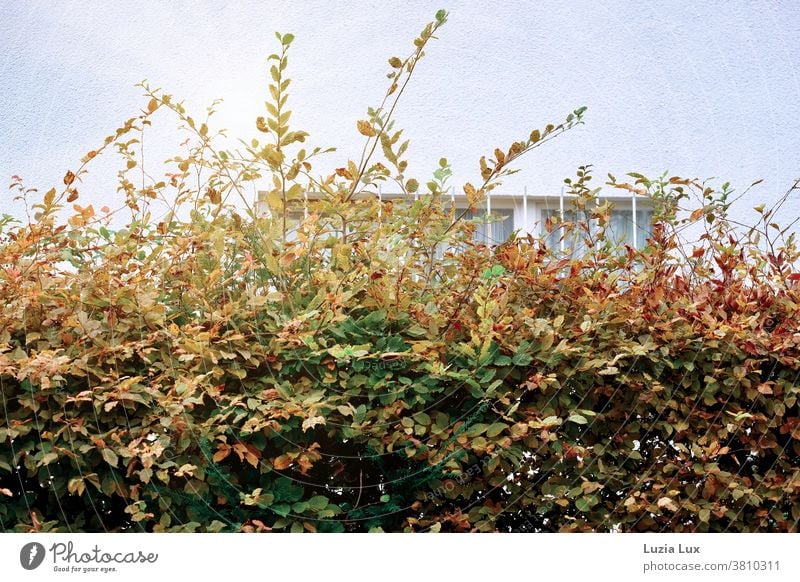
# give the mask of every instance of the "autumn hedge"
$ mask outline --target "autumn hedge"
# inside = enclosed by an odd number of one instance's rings
[[[147,105],[64,177],[64,186],[41,195],[16,180],[12,187],[33,214],[26,224],[3,220],[0,235],[0,530],[29,531],[797,531],[800,517],[799,292],[795,238],[774,221],[786,196],[746,228],[727,219],[731,191],[682,178],[632,175],[627,183],[610,176],[605,186],[654,200],[654,233],[642,249],[614,245],[604,231],[611,204],[599,204],[590,166],[566,183],[583,220],[546,225],[590,238],[586,253],[570,255],[547,247],[545,238],[518,233],[504,244],[489,247],[473,242],[474,224],[450,206],[448,161],[442,158],[429,180],[408,179],[403,133],[393,127],[394,104],[447,15],[442,12],[421,33],[407,59],[392,57],[386,100],[355,125],[365,140],[364,154],[323,178],[314,178],[312,164],[329,150],[304,146],[309,134],[289,128],[286,67],[292,35],[278,35],[280,52],[270,57],[270,102],[255,126],[263,135],[234,147],[170,96],[143,83]],[[470,205],[477,208],[519,157],[583,122],[584,108],[481,160],[478,180],[463,187]],[[176,155],[163,182],[142,169],[138,135],[161,115],[175,117],[190,137],[189,153]],[[124,156],[118,190],[131,217],[120,226],[118,210],[82,206],[78,189],[92,159],[113,150]],[[375,195],[381,183],[403,190],[405,201],[383,202]],[[269,215],[259,214],[247,192],[265,189]],[[317,192],[300,224],[291,222],[309,192]],[[159,202],[170,210],[154,219]],[[699,235],[689,245],[683,233]]]

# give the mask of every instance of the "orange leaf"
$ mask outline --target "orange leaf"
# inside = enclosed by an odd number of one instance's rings
[[[285,454],[280,456],[273,460],[273,467],[278,470],[284,470],[288,468],[292,464],[292,460]]]
[[[214,462],[218,462],[224,459],[230,455],[231,449],[228,445],[222,445],[212,457]]]

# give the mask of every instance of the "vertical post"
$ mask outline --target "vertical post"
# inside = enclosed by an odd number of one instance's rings
[[[490,246],[492,242],[492,232],[491,209],[491,193],[489,192],[486,196],[486,213],[485,218],[486,228],[487,246]]]
[[[450,193],[451,205],[454,210],[456,205],[455,198],[455,186],[451,186]]]
[[[562,184],[561,188],[559,200],[559,206],[560,220],[563,225],[564,218],[564,187]],[[563,226],[560,226],[561,231],[560,242],[560,251],[564,252],[564,231]]]
[[[308,193],[307,189],[304,189],[304,198],[303,205],[304,215],[304,219],[308,219]]]
[[[379,203],[378,212],[378,216],[379,222],[382,217],[382,189],[381,184],[378,184],[378,199]]]
[[[527,186],[524,186],[523,193],[523,218],[524,232],[527,234],[532,234],[529,229],[528,207],[528,203]]]
[[[632,191],[632,219],[633,241],[633,248],[638,250],[638,239],[637,216],[637,206],[636,193]]]

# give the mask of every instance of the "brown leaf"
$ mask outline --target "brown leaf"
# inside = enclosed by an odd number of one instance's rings
[[[337,175],[345,178],[351,180],[353,179],[353,175],[345,168],[341,167],[343,168],[336,168],[335,172]]]
[[[281,267],[285,268],[289,267],[292,263],[297,257],[296,253],[291,252],[287,252],[280,258],[279,263]]]

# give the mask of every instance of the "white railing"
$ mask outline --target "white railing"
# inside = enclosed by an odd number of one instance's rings
[[[522,189],[521,195],[492,193],[487,194],[484,204],[485,215],[491,217],[494,202],[513,201],[514,217],[516,226],[521,223],[523,232],[535,235],[534,228],[539,220],[531,220],[530,209],[532,203],[536,210],[544,203],[545,207],[550,208],[549,201],[553,200],[556,196],[530,196],[527,186]],[[631,243],[634,249],[639,249],[638,241],[639,219],[637,215],[639,197],[631,192],[625,194],[602,197],[603,198],[625,201],[630,200],[632,215],[632,225],[633,235]],[[381,203],[386,199],[395,200],[406,196],[400,192],[384,192],[381,185],[378,185],[377,194],[378,199]],[[558,210],[560,218],[563,222],[565,214],[565,201],[573,196],[566,194],[563,185],[558,195]],[[455,187],[450,187],[449,196],[452,207],[456,209],[458,202],[466,202],[466,196],[456,194]],[[303,198],[303,216],[308,217],[308,201],[314,198],[315,193],[306,191]],[[259,192],[259,199],[255,206],[260,215],[266,202],[262,192]],[[487,220],[487,240],[493,240],[492,233],[492,220]],[[518,207],[521,200],[521,220],[516,220]],[[564,237],[560,238],[560,251],[564,250]],[[378,211],[378,218],[382,217],[382,203]],[[419,199],[419,195],[416,191],[413,196],[415,201]],[[505,208],[505,204],[498,204],[498,208]]]

